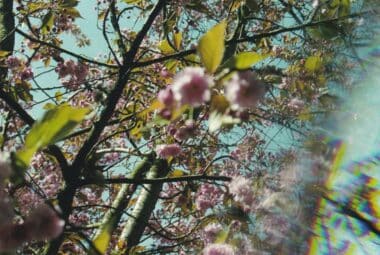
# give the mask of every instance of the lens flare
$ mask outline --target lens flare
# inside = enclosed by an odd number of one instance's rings
[[[380,127],[380,97],[380,78],[377,74],[379,70],[380,49],[377,45],[367,50],[364,55],[371,64],[362,75],[366,77],[352,95],[346,99],[343,112],[345,121],[336,125],[334,130],[328,130],[336,139],[324,138],[325,142],[333,153],[329,175],[324,184],[326,191],[318,203],[314,220],[311,229],[312,234],[309,239],[308,254],[312,255],[316,254],[320,255],[339,254],[346,255],[379,254],[380,248]],[[339,113],[336,119],[341,119]]]

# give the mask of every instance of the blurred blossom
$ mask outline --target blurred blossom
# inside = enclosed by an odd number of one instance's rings
[[[285,217],[279,214],[268,214],[263,217],[263,218],[261,222],[266,236],[265,240],[270,243],[270,244],[275,246],[280,244],[286,237],[286,235],[289,230],[291,225],[290,224],[289,220]]]
[[[298,111],[302,110],[303,109],[305,105],[304,101],[301,100],[297,98],[292,98],[294,99],[291,99],[289,103],[286,105],[293,110]]]
[[[173,82],[172,87],[174,97],[181,105],[188,104],[192,106],[199,106],[210,99],[211,94],[209,88],[212,84],[212,79],[209,75],[205,74],[204,69],[199,67],[187,67],[181,72],[176,75]]]
[[[216,240],[214,240],[217,235],[223,228],[221,224],[217,223],[210,223],[212,224],[208,224],[203,230],[203,234],[202,236],[204,239],[204,241],[206,244],[214,242]]]
[[[20,79],[23,80],[28,80],[32,78],[33,78],[34,75],[32,69],[30,67],[26,67],[25,69],[21,71],[20,75]]]
[[[11,69],[13,69],[18,67],[22,64],[21,63],[20,59],[19,59],[15,56],[12,55],[8,57],[6,61],[7,66]]]
[[[221,189],[216,186],[212,184],[207,183],[203,183],[198,190],[195,201],[196,207],[199,210],[204,211],[216,205],[223,200],[223,193]]]
[[[158,96],[158,100],[166,106],[164,107],[168,107],[169,108],[173,106],[175,102],[173,92],[170,86],[169,86],[159,91]]]
[[[174,137],[177,141],[183,141],[192,135],[195,129],[195,124],[193,120],[187,120],[186,123],[175,132]]]
[[[235,110],[254,107],[258,102],[265,94],[265,88],[262,82],[258,80],[253,72],[249,71],[244,71],[242,72],[238,72],[234,73],[232,77],[229,81],[225,83],[225,94],[227,99],[231,104],[231,109]]]
[[[64,225],[64,221],[60,218],[54,210],[45,204],[42,204],[34,210],[29,216],[25,223],[26,226],[32,230],[33,234],[33,239],[38,240],[44,240],[48,239],[49,240],[55,238],[60,235],[63,230]]]
[[[240,203],[244,210],[248,210],[251,206],[255,200],[251,180],[241,176],[236,176],[238,177],[233,177],[231,181],[228,186],[230,194],[232,194],[235,201],[239,203]]]
[[[234,249],[231,245],[227,244],[211,244],[207,246],[206,246],[203,251],[203,255],[233,255],[235,254]]]
[[[182,150],[179,144],[161,144],[156,147],[156,152],[159,157],[162,158],[166,159],[167,158],[176,156],[180,154]]]
[[[0,240],[0,252],[10,251],[15,249],[31,238],[31,234],[27,227],[25,225],[21,224],[15,224],[9,223],[0,226],[1,235]]]

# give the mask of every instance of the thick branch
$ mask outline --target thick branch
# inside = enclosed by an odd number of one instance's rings
[[[282,28],[274,30],[267,32],[263,32],[255,34],[251,36],[248,36],[237,39],[237,43],[250,42],[254,42],[260,39],[275,36],[284,33],[288,32],[292,32],[305,29],[305,28],[318,26],[320,25],[327,24],[340,21],[372,14],[377,14],[377,11],[368,11],[364,12],[356,13],[350,15],[337,18],[318,21],[314,22],[310,22],[303,24],[290,27]],[[192,54],[196,53],[196,49],[188,49],[190,50],[185,50],[169,55],[154,59],[139,62],[134,65],[134,67],[139,68],[151,65],[156,63],[160,63],[169,60],[182,58]],[[227,47],[232,44],[236,44],[236,39],[233,39],[226,42]]]
[[[204,181],[208,180],[215,181],[222,181],[227,182],[231,181],[231,177],[223,176],[198,175],[186,175],[188,176],[172,177],[168,177],[149,179],[124,178],[110,179],[105,179],[104,182],[106,184],[134,184],[138,185],[145,184],[157,184],[164,183],[179,182],[200,181]],[[93,183],[84,181],[83,184],[84,185],[94,184]]]
[[[3,51],[13,52],[15,36],[14,38],[14,30],[15,24],[14,17],[12,12],[13,4],[13,0],[1,0],[0,3],[0,50]],[[0,78],[3,79],[6,77],[7,73],[7,68],[5,67],[0,67]]]
[[[145,185],[140,194],[137,200],[134,208],[129,219],[124,227],[120,237],[118,243],[125,243],[125,254],[129,254],[130,249],[138,244],[142,236],[151,214],[155,208],[160,192],[161,192],[163,183],[162,182],[153,184]],[[162,178],[162,177],[166,176],[169,171],[169,167],[166,160],[157,159],[147,175],[148,179]]]
[[[131,187],[131,185],[123,184],[118,193],[114,201],[111,206],[111,209],[105,214],[98,230],[95,234],[93,240],[95,240],[100,236],[106,231],[107,231],[111,237],[113,233],[117,227],[120,220],[123,214],[125,209],[129,203],[131,197],[135,190],[137,186]],[[142,178],[145,173],[149,170],[152,164],[155,156],[151,154],[143,160],[134,170],[130,176],[131,179],[135,179]]]
[[[149,16],[141,31],[137,34],[136,38],[132,44],[131,48],[128,52],[126,57],[123,58],[127,60],[119,70],[118,78],[115,87],[110,93],[107,99],[107,104],[103,111],[101,112],[99,120],[95,123],[91,133],[80,149],[69,170],[70,172],[70,178],[67,182],[67,184],[63,191],[58,195],[59,203],[62,209],[62,213],[64,220],[67,220],[72,210],[72,204],[78,184],[79,177],[83,168],[85,167],[87,157],[89,155],[104,129],[107,125],[115,109],[117,103],[123,93],[124,88],[128,81],[134,62],[133,62],[142,41],[156,17],[160,12],[166,1],[164,0],[159,0]],[[47,249],[46,254],[51,255],[55,255],[58,251],[64,239],[63,234],[52,241]]]

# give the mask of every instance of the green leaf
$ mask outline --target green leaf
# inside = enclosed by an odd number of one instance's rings
[[[222,61],[225,49],[225,32],[227,24],[224,20],[218,24],[209,30],[200,40],[198,46],[198,51],[201,61],[208,72],[214,73]]]
[[[230,232],[230,226],[228,226],[228,228],[224,230],[218,232],[218,234],[216,236],[214,243],[226,243],[227,240]]]
[[[46,34],[51,31],[52,28],[54,24],[54,16],[55,16],[53,12],[51,11],[49,11],[44,17],[42,21],[41,29],[42,33],[42,34]]]
[[[49,5],[49,3],[45,3],[41,2],[35,3],[31,2],[27,4],[28,10],[30,12],[36,12],[36,11],[44,9],[48,7]]]
[[[136,4],[142,1],[143,0],[124,0],[125,3],[130,4]]]
[[[92,254],[105,254],[106,252],[111,239],[110,228],[109,230],[109,226],[110,225],[106,226],[96,238],[93,242],[94,246],[97,250],[97,253],[89,253]]]
[[[241,123],[239,122],[242,120],[235,118],[234,118],[228,115],[220,113],[217,111],[213,111],[210,115],[208,120],[209,130],[210,132],[214,132],[218,130],[222,127],[227,126],[232,126],[235,124]]]
[[[10,51],[6,51],[0,50],[0,58],[4,58],[9,56],[9,54],[10,56],[12,52]]]
[[[242,70],[247,69],[251,67],[261,61],[267,58],[270,55],[264,55],[254,52],[243,52],[231,58],[226,62],[224,66],[233,69]]]
[[[66,11],[66,15],[67,14],[74,18],[83,18],[78,10],[78,9],[71,7],[73,8],[68,8],[64,11]]]
[[[158,47],[162,53],[168,55],[174,53],[175,53],[175,48],[174,50],[172,46],[171,46],[167,40],[162,40],[164,41],[161,41],[159,45],[158,46]]]
[[[63,104],[46,111],[42,119],[34,124],[26,137],[24,147],[17,154],[18,159],[26,166],[29,164],[31,158],[36,151],[48,145],[53,144],[59,141],[66,136],[75,128],[77,124],[83,120],[85,116],[90,110],[86,108],[75,108],[66,104]]]
[[[174,33],[173,36],[174,45],[178,51],[181,47],[182,39],[182,33],[180,32],[176,33]]]
[[[305,66],[306,70],[310,73],[313,73],[319,70],[322,66],[322,62],[321,57],[317,56],[311,56],[306,59]]]
[[[79,1],[77,0],[65,0],[59,5],[62,7],[74,7],[78,5]]]

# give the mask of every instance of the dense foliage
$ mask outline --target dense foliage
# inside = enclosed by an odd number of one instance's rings
[[[2,84],[0,88],[1,140],[2,157],[0,168],[0,251],[24,254],[279,254],[301,254],[307,252],[316,202],[325,192],[323,187],[331,157],[336,151],[329,151],[325,140],[314,135],[312,128],[339,107],[339,101],[330,89],[344,83],[343,89],[350,89],[356,79],[346,75],[346,69],[359,67],[355,45],[371,38],[371,30],[366,29],[374,12],[369,1],[334,0],[330,1],[254,0],[185,1],[181,0],[107,0],[95,2],[74,0],[48,1],[2,0],[0,4],[0,52]],[[95,40],[104,41],[105,49],[92,48],[93,41],[85,34],[97,32]],[[85,27],[77,24],[95,15],[98,23]]]

